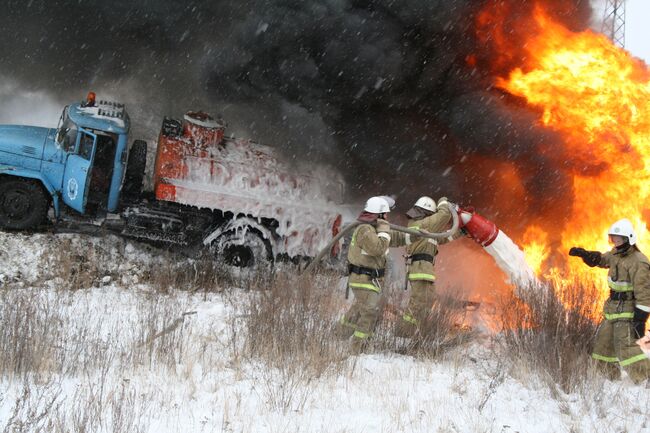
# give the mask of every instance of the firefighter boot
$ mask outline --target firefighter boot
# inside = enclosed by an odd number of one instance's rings
[[[413,338],[418,332],[421,325],[425,324],[426,320],[430,313],[435,297],[435,286],[433,282],[423,280],[421,281],[411,281],[411,287],[412,291],[407,308],[402,317],[396,330],[396,335],[399,337]]]

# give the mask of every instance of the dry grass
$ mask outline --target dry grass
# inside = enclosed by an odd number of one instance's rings
[[[347,345],[341,343],[334,337],[333,328],[340,305],[340,294],[335,295],[333,289],[336,285],[336,278],[331,276],[294,276],[283,272],[264,285],[262,290],[250,293],[240,306],[243,319],[241,334],[233,333],[233,338],[241,340],[232,346],[242,346],[241,355],[260,363],[260,367],[255,374],[263,395],[271,409],[285,411],[302,407],[310,393],[309,384],[327,375],[339,373],[347,354]]]
[[[348,341],[337,340],[333,327],[346,306],[337,275],[298,276],[291,267],[269,275],[233,273],[208,259],[190,260],[169,252],[151,261],[125,267],[112,247],[89,242],[85,249],[64,238],[44,265],[43,281],[57,280],[56,290],[41,290],[6,284],[0,291],[0,376],[20,388],[18,394],[0,395],[6,405],[13,401],[9,417],[0,421],[0,432],[144,432],[156,409],[148,405],[158,397],[145,394],[127,380],[142,371],[156,371],[158,375],[194,380],[190,373],[194,362],[206,369],[232,369],[246,379],[271,411],[288,412],[305,408],[320,386],[340,377],[352,378]],[[561,401],[560,390],[571,392],[594,383],[589,355],[596,327],[588,317],[594,317],[596,290],[592,285],[578,284],[563,297],[569,308],[560,302],[553,287],[523,288],[525,304],[514,297],[504,299],[500,309],[504,332],[495,338],[494,363],[485,374],[489,381],[478,404],[478,413],[488,406],[508,373],[524,382],[540,376]],[[407,340],[395,337],[395,329],[408,293],[388,290],[381,317],[367,353],[399,353],[434,362],[448,352],[472,340],[462,327],[465,311],[461,302],[449,297],[440,296],[418,338]],[[192,310],[190,303],[202,298],[191,293],[217,293],[233,311],[228,323],[227,346],[214,344],[220,336],[195,335],[184,313]],[[110,311],[93,311],[90,299],[86,309],[71,311],[88,288],[103,286],[107,277],[132,290],[136,302],[124,318],[107,323]],[[62,392],[61,380],[78,379],[85,386]],[[141,287],[122,283],[125,279],[145,284]]]
[[[402,311],[401,306],[406,305],[409,292],[400,291],[392,291],[385,300],[381,318],[375,331],[375,335],[372,344],[372,350],[380,352],[394,352],[412,356],[425,360],[435,360],[447,351],[471,341],[472,337],[468,329],[463,327],[464,318],[466,313],[463,302],[456,298],[446,295],[437,296],[425,324],[421,326],[417,334],[409,339],[400,338],[395,335],[401,319]]]
[[[124,382],[115,390],[106,383],[106,377],[102,377],[96,384],[78,389],[71,395],[65,395],[60,383],[53,378],[43,383],[37,383],[28,378],[23,380],[7,418],[0,421],[0,427],[3,433],[94,433],[98,432],[125,433],[135,433],[147,431],[145,427],[150,410],[146,395],[139,394],[135,388]]]
[[[43,267],[49,271],[42,276],[49,279],[60,279],[63,283],[59,288],[65,290],[77,290],[100,286],[102,280],[106,275],[115,277],[115,273],[111,271],[106,265],[113,262],[110,251],[97,244],[89,244],[81,251],[71,238],[61,238],[57,244],[44,259]]]
[[[72,303],[71,296],[81,296],[78,292],[12,288],[0,290],[0,376],[9,383],[18,384],[19,392],[7,401],[13,401],[8,418],[0,419],[0,431],[9,433],[28,432],[133,432],[144,431],[145,418],[149,411],[149,399],[126,381],[120,379],[141,369],[161,371],[174,375],[176,363],[184,362],[188,335],[182,325],[152,341],[151,336],[158,334],[185,306],[179,300],[163,296],[142,297],[130,320],[103,323],[98,319],[88,320],[89,311],[72,310],[70,306],[83,307],[83,303]],[[63,391],[61,384],[65,381],[78,381],[84,385]]]
[[[112,238],[110,242],[103,243],[96,238],[89,238],[93,242],[81,242],[77,239],[63,236],[53,239],[49,254],[43,257],[41,266],[44,270],[41,281],[58,281],[57,288],[63,290],[75,290],[86,289],[116,282],[127,287],[139,284],[145,284],[156,292],[168,294],[173,290],[182,290],[192,292],[220,292],[235,287],[249,288],[250,282],[259,280],[260,276],[249,272],[243,272],[214,260],[213,256],[203,255],[195,259],[189,258],[181,253],[136,243],[138,249],[145,253],[145,259],[126,261],[124,257],[127,246],[136,249],[124,239]]]
[[[89,311],[71,311],[69,294],[46,292],[35,289],[2,289],[0,293],[0,373],[5,377],[23,377],[34,374],[43,376],[54,375],[72,376],[91,374],[118,362],[136,368],[143,366],[150,368],[164,366],[171,368],[182,360],[187,337],[183,326],[175,326],[166,332],[161,332],[172,325],[188,306],[178,298],[159,296],[141,296],[133,314],[122,321],[103,323],[102,319],[84,320]]]
[[[343,292],[336,289],[339,285],[339,275],[302,276],[286,273],[277,273],[272,281],[257,285],[262,289],[253,291],[238,304],[240,323],[233,325],[231,346],[242,359],[253,360],[259,367],[254,369],[253,378],[270,409],[284,411],[300,409],[308,399],[315,383],[326,378],[343,374],[355,364],[346,362],[350,354],[351,340],[339,340],[335,334],[335,325],[346,307]],[[395,305],[403,302],[403,292],[389,297],[383,308],[384,312],[366,353],[396,352],[424,359],[435,359],[448,350],[469,341],[469,334],[459,327],[465,313],[463,306],[459,301],[448,297],[441,297],[435,305],[427,323],[418,337],[408,340],[395,337],[395,329],[398,322]]]
[[[572,290],[560,292],[555,286],[548,284],[537,286],[517,287],[521,297],[526,303],[512,295],[503,299],[500,310],[503,327],[502,338],[497,339],[501,344],[501,353],[505,354],[521,372],[532,372],[540,374],[547,382],[557,384],[564,392],[570,392],[590,377],[591,360],[590,355],[597,326],[593,319],[599,306],[595,301],[599,298],[597,289],[593,284],[581,283],[574,284]]]
[[[244,278],[237,274],[235,270],[209,257],[201,257],[197,259],[190,259],[168,252],[163,256],[166,266],[154,265],[145,270],[143,281],[147,283],[156,291],[162,293],[168,293],[173,290],[185,290],[193,292],[222,292],[233,287],[245,287],[251,278]]]

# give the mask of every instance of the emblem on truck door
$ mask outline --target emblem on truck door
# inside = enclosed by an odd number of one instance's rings
[[[67,189],[67,193],[70,200],[75,200],[76,197],[78,192],[78,184],[76,180],[77,179],[72,178],[68,180]]]

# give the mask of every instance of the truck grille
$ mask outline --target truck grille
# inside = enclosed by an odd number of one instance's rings
[[[23,153],[28,155],[35,156],[36,154],[36,148],[30,146],[24,145],[23,145],[21,149]]]

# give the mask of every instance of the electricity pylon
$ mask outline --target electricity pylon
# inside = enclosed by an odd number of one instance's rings
[[[617,46],[624,48],[625,44],[625,0],[607,0],[604,15],[601,32],[611,39]]]

